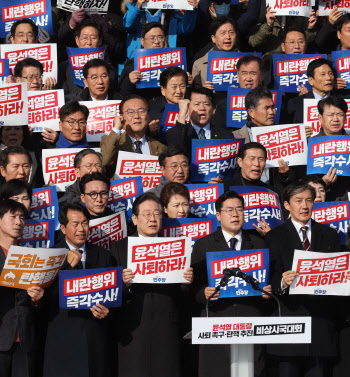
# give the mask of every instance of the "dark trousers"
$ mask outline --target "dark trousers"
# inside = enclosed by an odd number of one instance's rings
[[[329,358],[319,357],[280,357],[278,361],[278,372],[279,377],[326,377],[330,376],[330,368],[331,362]]]
[[[0,377],[37,377],[35,368],[34,355],[24,352],[21,348],[20,343],[16,342],[9,351],[0,351]]]

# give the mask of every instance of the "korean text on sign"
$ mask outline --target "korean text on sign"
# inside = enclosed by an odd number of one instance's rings
[[[27,88],[27,83],[17,83],[15,84],[7,84],[0,87],[0,126],[19,126],[28,123],[28,111]]]

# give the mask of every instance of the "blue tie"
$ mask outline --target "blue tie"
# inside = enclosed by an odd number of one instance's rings
[[[231,238],[229,241],[231,250],[236,250],[236,247],[235,247],[238,240],[235,238]]]

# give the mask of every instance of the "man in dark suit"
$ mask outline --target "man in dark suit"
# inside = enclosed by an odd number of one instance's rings
[[[1,286],[0,293],[0,377],[37,377],[39,372],[37,368],[37,355],[36,351],[37,341],[37,331],[35,323],[35,311],[39,308],[41,298],[43,297],[44,291],[41,287],[33,286],[25,290]],[[11,245],[18,245],[17,240],[23,233],[25,218],[27,212],[23,204],[10,199],[0,200],[0,275],[3,269],[7,255]]]
[[[336,230],[318,223],[311,219],[313,205],[316,195],[314,188],[304,183],[287,186],[283,194],[284,206],[290,213],[290,219],[266,234],[266,245],[270,251],[270,280],[274,291],[280,295],[281,308],[283,316],[312,316],[312,344],[304,344],[270,345],[268,349],[271,354],[276,356],[279,369],[279,377],[301,377],[308,376],[317,377],[328,376],[327,372],[331,358],[337,356],[336,341],[336,306],[333,297],[329,296],[324,297],[308,295],[289,295],[289,287],[297,276],[296,272],[292,270],[293,257],[295,249],[313,252],[341,252],[340,244]]]
[[[118,343],[118,377],[133,377],[137,376],[150,377],[183,377],[183,372],[181,363],[180,348],[181,341],[180,332],[180,318],[181,298],[187,287],[180,284],[129,284],[130,280],[134,278],[133,270],[127,268],[128,238],[125,238],[112,244],[111,249],[111,254],[117,266],[123,266],[124,297],[118,320],[118,332],[119,336]],[[134,201],[132,220],[138,231],[132,237],[157,237],[161,228],[162,210],[163,206],[159,198],[152,193],[145,193]],[[184,272],[184,277],[190,284],[193,280],[193,272],[191,267]]]
[[[216,251],[240,250],[264,248],[264,240],[255,232],[250,232],[242,229],[244,222],[244,202],[243,198],[233,191],[228,191],[219,197],[215,203],[217,220],[221,222],[221,227],[216,232],[197,241],[194,245],[191,262],[194,272],[193,292],[196,300],[201,309],[201,316],[206,316],[206,311],[205,309],[206,301],[215,290],[215,287],[208,287],[208,277],[206,263],[206,253]],[[260,297],[246,297],[242,298],[212,298],[209,304],[209,316],[222,317],[260,316],[264,315],[264,311],[265,301]],[[199,347],[199,377],[230,376],[230,347],[227,345],[205,345]],[[260,347],[255,347],[255,376],[262,376],[264,372],[264,364],[263,349]],[[264,290],[272,292],[271,286],[267,285]],[[219,296],[218,292],[214,297]],[[269,296],[263,296],[265,299]]]
[[[187,153],[191,155],[192,147],[192,139],[233,139],[232,131],[226,128],[216,128],[212,126],[210,122],[215,108],[215,96],[212,90],[202,87],[195,87],[190,90],[189,99],[179,100],[179,116],[175,126],[167,131],[166,135],[168,144],[180,148],[184,148]],[[186,115],[189,114],[190,123],[186,123]]]
[[[56,281],[47,292],[48,298],[48,325],[45,348],[44,361],[44,377],[112,377],[112,350],[109,319],[105,317],[109,314],[109,309],[100,304],[95,305],[89,310],[59,309],[59,303],[58,282]],[[62,268],[66,270],[79,269],[103,268],[112,266],[110,255],[106,249],[91,244],[86,241],[88,236],[90,215],[86,208],[76,203],[66,203],[60,206],[59,217],[61,231],[66,237],[55,245],[56,248],[65,248],[69,250]]]
[[[120,116],[117,116],[114,121],[114,127],[110,134],[102,137],[100,145],[103,159],[103,165],[109,178],[113,177],[115,172],[119,151],[135,152],[148,155],[159,156],[167,147],[151,137],[146,136],[146,131],[149,124],[149,103],[143,98],[134,94],[125,98],[120,104]],[[125,132],[121,133],[124,128]]]

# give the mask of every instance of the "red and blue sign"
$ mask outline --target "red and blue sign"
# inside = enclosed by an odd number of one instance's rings
[[[38,220],[26,219],[24,228],[23,232],[18,241],[22,247],[45,248],[53,247],[54,243],[55,231],[55,220]]]
[[[346,88],[343,89],[350,89],[350,51],[348,50],[343,50],[341,51],[333,51],[332,53],[332,57],[333,61],[335,64],[337,72],[337,77],[345,80],[347,84]]]
[[[5,83],[7,78],[10,74],[9,61],[9,59],[0,59],[0,84],[4,84]]]

